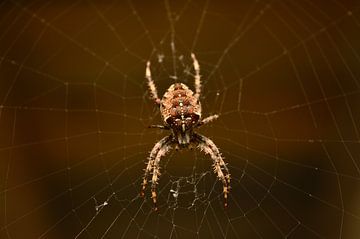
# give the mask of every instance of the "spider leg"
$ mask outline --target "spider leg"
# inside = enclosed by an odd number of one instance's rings
[[[165,130],[169,130],[170,128],[168,126],[160,125],[151,125],[147,127],[152,128],[156,128]]]
[[[193,61],[193,65],[195,72],[195,78],[194,76],[195,84],[195,95],[194,95],[197,100],[199,99],[201,92],[201,79],[200,70],[200,66],[198,62],[194,53],[191,53],[191,56]]]
[[[152,169],[152,184],[151,189],[152,193],[152,197],[154,205],[154,210],[157,210],[157,205],[156,207],[157,199],[156,187],[160,174],[160,168],[159,164],[161,157],[165,155],[171,149],[172,137],[173,136],[166,136],[158,142],[157,142],[153,148],[150,153],[149,160],[145,169],[145,173],[143,179],[142,186],[140,194],[141,197],[144,197],[144,194],[148,180],[148,178]]]
[[[216,114],[209,116],[203,119],[198,123],[197,127],[207,124],[215,120],[220,116]]]
[[[219,150],[212,140],[204,136],[199,134],[195,134],[196,139],[197,137],[198,144],[198,148],[206,154],[210,155],[213,161],[213,166],[214,172],[217,176],[220,181],[222,182],[223,186],[224,203],[224,207],[227,207],[228,203],[228,195],[230,188],[230,174],[226,164],[225,163],[219,151]]]
[[[161,101],[158,96],[156,87],[154,81],[152,79],[150,67],[150,60],[149,62],[148,60],[145,74],[145,78],[147,79],[148,86],[151,94],[151,98],[156,102],[154,103],[160,104]]]
[[[172,148],[172,144],[171,141],[167,141],[159,150],[154,160],[153,169],[152,180],[152,184],[151,188],[152,196],[151,195],[153,202],[154,206],[154,210],[157,211],[157,194],[156,189],[158,182],[158,180],[161,174],[160,173],[160,161],[161,157],[165,156],[171,149]]]
[[[140,196],[143,197],[146,188],[147,182],[148,177],[153,167],[155,159],[159,151],[171,138],[171,136],[166,136],[155,144],[155,145],[151,151],[149,156],[147,166],[146,166],[141,189]]]

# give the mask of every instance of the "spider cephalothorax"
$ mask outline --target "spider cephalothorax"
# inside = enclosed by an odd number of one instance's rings
[[[224,204],[226,208],[227,204],[227,199],[229,191],[230,177],[229,171],[218,149],[212,140],[202,135],[195,133],[194,129],[200,126],[208,123],[218,118],[218,115],[213,115],[203,119],[201,117],[201,105],[199,99],[201,91],[200,70],[199,64],[194,54],[191,54],[195,71],[195,94],[189,87],[182,83],[176,83],[171,85],[166,92],[161,100],[158,97],[155,85],[151,77],[150,62],[147,62],[146,72],[145,76],[148,81],[148,85],[153,99],[156,103],[160,105],[160,111],[165,125],[153,125],[149,127],[171,130],[171,135],[165,137],[155,144],[150,154],[142,184],[142,189],[140,195],[144,197],[144,192],[148,181],[148,177],[152,172],[152,185],[151,189],[153,202],[156,210],[157,197],[156,188],[160,174],[160,167],[159,165],[161,157],[165,155],[172,148],[191,148],[196,147],[208,154],[213,160],[213,165],[214,171],[218,178],[223,184]]]

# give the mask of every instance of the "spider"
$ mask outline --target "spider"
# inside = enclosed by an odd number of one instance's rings
[[[163,138],[155,144],[149,155],[147,165],[145,169],[140,196],[144,198],[144,193],[148,182],[148,178],[152,173],[151,186],[151,197],[154,205],[154,209],[157,210],[157,195],[156,188],[160,175],[160,167],[159,165],[161,157],[165,156],[172,148],[179,149],[192,148],[196,147],[212,158],[214,172],[223,185],[224,207],[227,207],[227,200],[229,191],[230,177],[229,171],[217,147],[212,140],[200,134],[194,132],[194,129],[209,123],[217,119],[218,115],[212,115],[202,119],[201,116],[201,105],[199,99],[201,92],[200,66],[193,52],[191,55],[195,72],[194,81],[195,79],[195,95],[189,87],[182,83],[176,83],[171,85],[161,99],[158,96],[156,87],[151,76],[150,61],[147,62],[145,76],[150,92],[151,97],[160,108],[163,121],[163,125],[151,125],[150,128],[157,128],[165,130],[171,130],[171,134]]]

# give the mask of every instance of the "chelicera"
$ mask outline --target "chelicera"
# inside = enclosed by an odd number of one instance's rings
[[[212,115],[202,119],[201,110],[201,104],[199,100],[201,92],[201,85],[200,66],[193,52],[191,55],[195,72],[194,78],[195,82],[195,94],[189,87],[182,83],[175,83],[170,86],[161,99],[158,96],[156,87],[151,77],[150,62],[148,61],[146,67],[145,77],[147,81],[150,92],[151,98],[160,106],[160,110],[163,121],[163,125],[152,125],[151,128],[157,128],[171,131],[170,135],[163,138],[155,144],[150,153],[144,175],[140,194],[143,198],[149,177],[151,176],[151,197],[153,201],[155,210],[157,210],[157,194],[156,189],[160,175],[160,159],[168,153],[172,148],[179,149],[198,148],[212,158],[214,172],[223,185],[224,206],[227,207],[227,202],[230,186],[230,176],[228,168],[223,159],[217,147],[212,140],[200,134],[194,132],[194,129],[209,123],[218,118],[218,115]]]

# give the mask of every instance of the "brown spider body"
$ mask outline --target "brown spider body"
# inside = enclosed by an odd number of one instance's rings
[[[157,196],[156,188],[160,175],[160,159],[173,148],[178,149],[182,149],[196,147],[212,158],[214,172],[223,185],[224,205],[227,206],[227,199],[229,191],[230,177],[229,171],[217,147],[212,140],[195,132],[194,129],[211,122],[219,117],[216,115],[212,115],[202,119],[201,116],[201,105],[199,99],[201,91],[200,70],[199,64],[194,54],[190,54],[193,60],[193,65],[195,72],[195,94],[189,87],[182,83],[176,83],[171,85],[163,96],[161,100],[158,96],[156,88],[151,76],[150,66],[150,62],[147,62],[145,77],[148,81],[148,85],[152,98],[156,104],[160,104],[160,111],[165,125],[152,125],[151,128],[158,128],[166,130],[171,130],[172,134],[163,138],[157,142],[151,151],[149,157],[142,183],[142,187],[140,195],[144,197],[144,192],[148,182],[148,178],[152,173],[151,180],[151,189],[152,199],[157,211]]]
[[[192,129],[197,125],[201,117],[201,105],[199,101],[195,98],[193,91],[188,88],[185,84],[180,83],[172,84],[162,98],[160,106],[160,110],[164,123],[167,127],[171,128],[174,136],[177,140],[180,145],[183,146],[189,144],[193,131]]]

